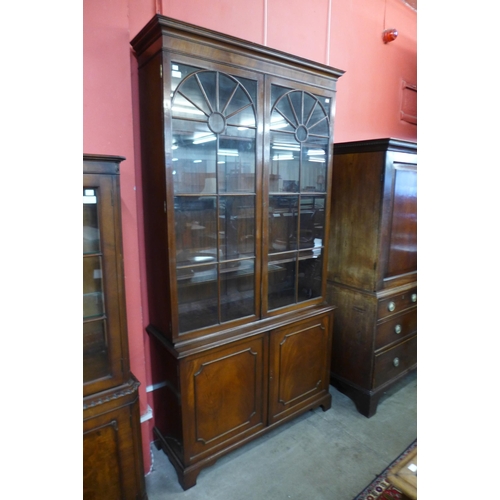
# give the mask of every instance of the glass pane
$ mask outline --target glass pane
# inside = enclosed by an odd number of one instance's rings
[[[271,121],[270,126],[271,130],[281,130],[294,132],[297,125],[289,100],[285,97],[281,98],[285,93],[290,91],[290,89],[273,85],[271,87],[271,101],[272,105],[277,107],[271,112]]]
[[[270,192],[298,192],[299,188],[300,154],[301,148],[300,144],[296,141],[294,135],[274,132],[271,133],[270,180]]]
[[[176,94],[175,99],[172,105],[172,113],[173,117],[178,118],[183,118],[193,120],[205,120],[208,115],[205,110],[201,110],[188,100],[184,96],[180,94]]]
[[[223,196],[220,201],[219,218],[220,254],[222,260],[226,260],[235,259],[243,257],[250,257],[255,255],[255,196]]]
[[[86,322],[83,325],[83,348],[84,356],[105,350],[106,348],[105,319]]]
[[[228,125],[235,125],[245,127],[256,127],[256,121],[254,104],[249,96],[241,85],[238,85],[234,90],[234,94],[231,95],[229,100],[226,104],[224,111]],[[256,85],[255,82],[250,82],[255,89]]]
[[[190,103],[197,110],[208,116],[212,113],[213,109],[210,97],[214,96],[215,78],[215,72],[202,71],[192,74],[181,82],[174,95],[172,107],[182,106],[186,106],[186,102]],[[177,112],[177,108],[173,111]]]
[[[315,105],[311,107],[311,111],[305,123],[309,134],[320,135],[328,137],[329,135],[329,123],[328,116],[324,108],[319,101],[314,98],[315,102]]]
[[[310,125],[314,122],[314,124],[316,120],[311,120],[317,110],[318,105],[318,101],[316,97],[306,92],[304,92],[302,96],[303,102],[303,114],[302,123],[309,129]]]
[[[216,158],[217,138],[209,129],[206,123],[203,123],[173,119],[173,139],[172,148],[174,175],[174,193],[215,193]]]
[[[216,197],[210,196],[191,197],[187,196],[178,196],[174,198],[175,220],[176,244],[176,256],[177,266],[180,266],[213,262],[217,261],[217,248]]]
[[[322,147],[317,147],[308,145],[303,147],[302,152],[301,175],[300,184],[302,192],[313,192],[317,191],[324,192],[326,187],[325,181],[326,177],[327,144]]]
[[[314,239],[315,231],[314,224],[315,210],[305,210],[301,209],[299,213],[299,222],[294,221],[293,231],[292,232],[289,239],[289,249],[295,249],[299,248],[301,249],[314,247]],[[297,226],[299,226],[299,234],[297,234]]]
[[[319,102],[322,106],[325,113],[328,117],[330,116],[331,100],[331,99],[326,97],[320,96],[315,96],[318,100]],[[328,134],[329,136],[330,132],[329,130]]]
[[[288,101],[290,109],[291,109],[294,122],[297,126],[304,123],[303,95],[303,92],[299,91],[291,91],[286,96],[286,100]],[[282,99],[282,103],[285,100],[285,99]]]
[[[254,259],[250,260],[244,260],[221,265],[221,313],[223,322],[237,319],[246,316],[253,315],[255,307],[254,278]]]
[[[196,71],[199,71],[199,68],[197,68],[173,62],[171,66],[171,79],[172,83],[171,90],[174,91],[181,82],[183,80],[190,74]]]
[[[83,262],[83,314],[84,318],[102,315],[104,311],[103,306],[102,278],[101,263],[101,257],[97,256],[90,257],[84,257]]]
[[[283,87],[276,85],[273,84],[271,87],[271,101],[273,104],[277,102],[280,97],[291,90],[290,88]]]
[[[269,201],[269,244],[268,253],[282,252],[296,248],[296,242],[291,240],[296,236],[298,224],[298,196],[270,196]]]
[[[97,200],[97,193],[95,189],[84,189],[83,194],[83,254],[94,253],[98,253],[100,250],[100,235],[98,227]]]
[[[270,310],[296,303],[296,253],[289,253],[287,254],[278,254],[269,257],[268,270],[268,307]]]
[[[218,323],[218,298],[217,275],[217,264],[195,266],[188,268],[177,269],[178,300],[179,304],[179,324],[180,332],[184,332],[213,325]]]
[[[316,248],[311,252],[301,252],[299,255],[298,291],[298,300],[299,302],[322,296],[321,295],[322,277],[322,265],[321,248]]]
[[[323,246],[324,232],[325,210],[325,204],[326,196],[301,196],[300,205],[301,209],[301,213],[308,213],[312,212],[313,214],[314,247]]]
[[[219,173],[219,192],[255,192],[255,129],[244,129],[228,126],[225,135],[219,137],[219,147],[217,160]]]
[[[83,381],[88,382],[105,376],[109,374],[107,352],[105,324],[105,320],[90,321],[83,324]]]

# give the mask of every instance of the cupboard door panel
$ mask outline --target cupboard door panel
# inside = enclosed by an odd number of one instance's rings
[[[269,419],[271,423],[284,418],[298,408],[307,405],[311,400],[328,392],[328,379],[330,344],[329,322],[327,317],[317,319],[276,330],[271,333],[270,348],[270,414]]]
[[[394,182],[390,240],[388,246],[389,251],[387,270],[385,278],[389,278],[412,272],[417,269],[417,174],[416,165],[396,164],[394,166]]]
[[[102,405],[103,413],[89,418],[84,418],[83,425],[83,500],[108,500],[112,499],[133,500],[145,497],[144,473],[142,461],[139,428],[139,411],[137,398],[124,406],[107,412],[109,406],[116,404],[120,397]],[[135,395],[124,397],[129,399]]]
[[[214,351],[186,362],[183,368],[184,374],[184,381],[187,387],[186,404],[188,408],[186,415],[187,424],[186,459],[193,462],[207,453],[229,445],[236,440],[241,439],[243,434],[251,434],[264,426],[264,360],[265,354],[264,335]]]
[[[84,473],[83,482],[83,499],[96,500],[122,497],[122,491],[120,477],[118,435],[118,423],[114,420],[101,427],[96,428],[84,433],[83,440]]]

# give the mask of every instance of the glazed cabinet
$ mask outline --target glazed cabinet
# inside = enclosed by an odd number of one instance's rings
[[[184,489],[194,485],[199,470],[227,452],[297,414],[317,406],[330,407],[328,384],[329,361],[324,350],[331,348],[332,308],[325,302],[333,124],[336,80],[343,72],[233,37],[156,15],[131,42],[137,56],[139,72],[144,217],[151,354],[156,443],[169,455]]]
[[[375,414],[380,397],[393,385],[417,366],[417,147],[415,143],[393,139],[380,139],[336,144],[333,165],[330,246],[328,261],[328,299],[337,305],[331,367],[331,383],[351,397],[361,413],[368,417]]]
[[[83,155],[83,498],[87,500],[103,500],[116,499],[131,500],[146,499],[140,428],[138,393],[139,384],[129,369],[127,332],[123,278],[119,167],[123,157],[96,155]]]

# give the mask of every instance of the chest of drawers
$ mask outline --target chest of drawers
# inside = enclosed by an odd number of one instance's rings
[[[389,387],[417,366],[417,304],[416,300],[417,288],[415,282],[387,292],[377,293],[362,292],[342,285],[334,285],[330,287],[330,300],[338,306],[338,313],[332,358],[331,383],[353,399],[359,412],[368,417],[375,415],[379,399]]]
[[[330,222],[330,251],[328,261],[328,300],[337,306],[331,362],[331,383],[353,399],[359,411],[368,417],[374,415],[380,398],[388,388],[417,366],[417,254],[416,247],[417,171],[416,144],[392,139],[335,144],[333,168],[333,191]]]

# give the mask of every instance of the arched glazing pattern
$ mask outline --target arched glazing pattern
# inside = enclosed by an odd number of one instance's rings
[[[269,205],[268,232],[268,310],[276,309],[321,296],[322,282],[322,253],[324,245],[324,223],[326,199],[326,184],[328,157],[330,142],[330,99],[303,91],[272,85],[271,90],[272,107],[270,129]]]
[[[256,250],[255,246],[256,168],[256,109],[257,81],[232,76],[222,72],[203,70],[175,63],[172,67],[172,158],[175,200],[175,230],[179,312],[179,326],[181,333],[226,322],[255,314],[255,268]]]

